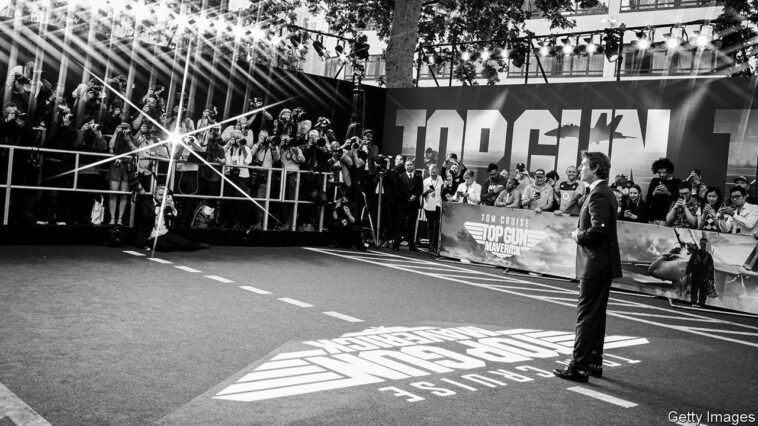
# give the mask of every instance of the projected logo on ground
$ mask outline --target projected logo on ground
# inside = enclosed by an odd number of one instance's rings
[[[508,258],[512,256],[521,256],[523,251],[527,251],[541,242],[548,236],[542,231],[529,229],[529,219],[502,215],[482,214],[481,222],[465,222],[464,227],[474,240],[479,244],[483,244],[485,250],[500,258]]]
[[[471,326],[449,328],[431,327],[418,327],[372,328],[362,332],[346,334],[339,338],[304,342],[303,350],[278,354],[215,395],[215,399],[250,402],[366,385],[400,381],[406,379],[493,368],[481,374],[464,374],[458,377],[443,377],[438,380],[465,390],[477,390],[472,383],[491,388],[506,384],[500,380],[531,381],[529,377],[510,371],[506,367],[523,372],[535,373],[542,377],[552,377],[549,371],[520,363],[543,359],[563,357],[572,353],[574,334],[570,332],[521,329],[493,331]],[[648,339],[623,336],[606,336],[605,349],[609,349],[646,344]],[[438,397],[456,393],[429,382],[409,383],[416,389],[427,390]],[[411,401],[424,399],[394,386],[378,388]]]

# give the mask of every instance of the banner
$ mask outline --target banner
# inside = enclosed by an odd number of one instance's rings
[[[563,177],[567,166],[579,164],[578,157],[581,150],[602,151],[610,156],[612,165],[611,176],[625,174],[646,190],[652,176],[651,163],[660,157],[669,157],[675,164],[675,176],[685,178],[693,169],[701,169],[704,180],[710,185],[722,187],[736,176],[745,174],[751,182],[755,177],[758,164],[758,132],[749,131],[758,127],[758,104],[754,108],[758,78],[716,78],[683,80],[651,80],[467,87],[387,89],[383,153],[414,156],[418,167],[432,163],[442,164],[449,153],[455,153],[468,167],[479,170],[477,180],[481,182],[486,177],[483,170],[490,162],[512,170],[516,163],[523,162],[531,172],[539,168],[558,171]]]
[[[758,266],[757,241],[749,236],[726,234],[618,221],[618,231],[623,277],[614,281],[614,287],[690,302],[690,285],[685,272],[691,249],[699,245],[700,238],[704,236],[709,240],[708,247],[715,263],[715,286],[717,297],[709,297],[706,304],[713,306],[758,314]],[[578,217],[556,216],[552,213],[537,213],[527,210],[449,203],[443,203],[441,220],[440,255],[479,263],[575,279],[576,245],[569,235],[577,226]]]

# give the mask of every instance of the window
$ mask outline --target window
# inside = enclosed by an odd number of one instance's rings
[[[570,12],[565,12],[562,14],[569,16],[594,15],[599,14],[608,14],[608,6],[606,0],[600,0],[597,6],[590,8],[580,8],[578,2],[575,2],[573,6],[574,11]],[[533,19],[544,18],[542,11],[532,4],[531,0],[523,5],[525,11],[530,12],[531,14],[529,19]],[[623,0],[627,2],[632,0]]]
[[[595,54],[584,56],[575,54],[571,55],[558,55],[554,57],[540,57],[538,62],[532,53],[532,55],[529,60],[528,76],[542,78],[542,73],[539,68],[540,63],[547,78],[553,77],[553,78],[602,76],[605,57],[601,54]],[[524,78],[526,73],[526,64],[519,69],[511,65],[508,74],[508,78]]]
[[[687,75],[714,74],[729,66],[731,59],[717,50],[711,49],[701,49],[693,48],[670,51],[666,49],[649,49],[641,51],[629,45],[625,45],[623,51],[622,75]]]
[[[385,73],[385,62],[380,55],[370,55],[365,65],[366,69],[364,79],[371,80],[375,80],[384,75]],[[326,67],[325,76],[334,78],[342,66],[342,61],[337,57],[326,59]],[[340,70],[339,78],[346,80],[352,80],[353,76],[353,69],[352,64],[349,62],[344,64],[344,69]]]
[[[724,6],[724,0],[622,0],[620,11],[626,12],[663,9],[682,8],[717,6]]]

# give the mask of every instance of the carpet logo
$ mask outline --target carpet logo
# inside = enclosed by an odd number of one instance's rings
[[[484,250],[500,258],[508,258],[512,256],[521,256],[523,252],[531,249],[547,238],[547,234],[543,231],[529,229],[529,219],[505,216],[482,214],[482,222],[465,222],[464,226],[466,230],[477,243],[484,246]]]
[[[306,346],[303,350],[278,354],[215,395],[214,399],[248,402],[258,401],[433,375],[449,373],[557,357],[572,354],[574,336],[572,332],[519,329],[492,331],[472,326],[450,328],[430,327],[416,327],[372,328],[362,332],[346,334],[339,338],[301,342]],[[606,336],[605,349],[648,344],[648,339],[626,336]]]

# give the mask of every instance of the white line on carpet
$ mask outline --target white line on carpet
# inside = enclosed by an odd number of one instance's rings
[[[129,254],[134,256],[138,256],[141,257],[146,256],[145,254],[134,251],[123,251],[123,253]]]
[[[170,261],[158,258],[146,258],[149,260],[157,263],[166,264],[171,264],[172,262]]]
[[[293,299],[289,298],[278,298],[280,301],[304,308],[308,307],[312,307],[315,305],[313,305]]]
[[[176,268],[187,272],[194,273],[200,273],[201,271],[195,269],[190,267],[184,266],[173,266]]]
[[[323,314],[330,316],[350,322],[363,322],[363,320],[346,315],[338,313],[339,312],[328,311],[330,312],[323,312]]]
[[[204,277],[223,283],[234,283],[234,281],[226,279],[222,277],[213,275],[208,275]]]
[[[272,293],[261,289],[260,289],[250,286],[239,286],[239,288],[255,293],[263,295],[267,295]]]
[[[606,402],[626,408],[638,406],[638,404],[628,401],[624,400],[599,392],[579,386],[575,386],[567,389],[568,390],[588,396]]]

